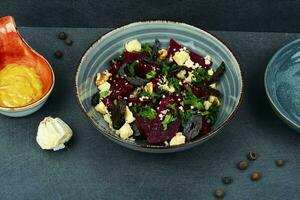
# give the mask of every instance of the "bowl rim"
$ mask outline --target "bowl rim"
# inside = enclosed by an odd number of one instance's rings
[[[179,150],[184,147],[189,148],[187,147],[192,147],[205,141],[213,137],[231,121],[236,114],[240,107],[244,96],[244,73],[240,66],[240,64],[231,50],[224,42],[217,37],[211,33],[195,26],[182,22],[173,21],[167,20],[145,20],[143,21],[133,22],[113,29],[101,35],[93,42],[89,45],[83,53],[80,59],[75,72],[74,80],[75,88],[74,86],[75,95],[80,106],[81,110],[98,131],[108,138],[118,143],[122,143],[122,144],[131,146],[131,148],[141,149],[142,151],[146,149],[157,150],[167,150],[173,149],[174,151]],[[78,78],[79,72],[81,68],[81,64],[90,51],[99,43],[111,35],[124,29],[130,28],[138,25],[151,24],[155,24],[155,23],[159,24],[163,23],[168,24],[174,24],[194,29],[195,31],[199,31],[213,38],[219,42],[222,47],[228,50],[229,54],[234,58],[237,63],[238,68],[241,76],[240,78],[241,87],[239,100],[234,109],[229,115],[229,117],[224,121],[215,129],[208,134],[197,139],[193,141],[179,145],[173,146],[162,146],[146,144],[137,144],[133,142],[129,142],[104,131],[100,129],[91,117],[87,113],[79,98],[78,89],[79,89],[78,84]]]
[[[264,77],[264,81],[265,91],[270,102],[274,111],[282,118],[284,119],[282,120],[292,127],[298,129],[299,132],[300,128],[300,123],[299,125],[292,120],[291,121],[290,117],[283,112],[281,110],[277,104],[275,102],[275,97],[272,96],[270,91],[271,91],[269,84],[267,81],[269,74],[274,62],[281,53],[283,52],[292,45],[300,42],[300,39],[296,39],[284,45],[277,50],[268,63],[265,72]]]
[[[23,106],[14,107],[10,107],[0,106],[0,111],[11,112],[22,111],[27,110],[39,105],[42,102],[48,98],[48,97],[51,93],[54,87],[55,83],[55,75],[52,67],[46,58],[33,49],[25,40],[20,34],[17,27],[16,28],[16,32],[22,40],[27,47],[30,48],[31,51],[41,58],[46,62],[47,66],[50,70],[52,77],[52,81],[51,86],[40,98],[33,102],[27,105]]]

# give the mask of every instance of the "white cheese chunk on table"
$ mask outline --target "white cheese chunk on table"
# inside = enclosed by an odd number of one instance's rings
[[[64,121],[59,118],[46,117],[43,121],[40,122],[37,133],[36,140],[39,145],[42,149],[49,150],[59,150],[65,148],[64,143],[68,142],[72,136],[73,134],[72,130],[71,129]]]

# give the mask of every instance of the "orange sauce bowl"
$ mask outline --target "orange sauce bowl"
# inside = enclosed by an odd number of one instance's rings
[[[1,18],[0,19],[0,71],[9,64],[16,64],[28,66],[34,68],[39,76],[42,83],[42,96],[37,100],[25,106],[17,107],[8,107],[0,106],[0,113],[8,116],[15,117],[20,117],[28,115],[33,113],[43,106],[53,89],[55,81],[54,73],[52,68],[48,61],[34,50],[26,43],[17,30],[15,22],[12,16],[6,16]]]

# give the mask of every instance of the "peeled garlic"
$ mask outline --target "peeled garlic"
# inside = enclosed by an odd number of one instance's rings
[[[70,127],[63,121],[59,118],[46,117],[43,121],[40,122],[36,138],[37,143],[39,144],[42,149],[50,150],[54,150],[54,151],[62,149],[66,146],[63,144],[70,140],[71,136],[72,137],[73,133]]]

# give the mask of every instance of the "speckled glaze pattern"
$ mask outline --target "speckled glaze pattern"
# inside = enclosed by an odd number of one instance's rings
[[[212,35],[200,29],[186,24],[173,22],[161,21],[153,21],[149,22],[139,22],[130,24],[114,30],[106,34],[96,41],[85,53],[81,60],[77,71],[75,80],[77,96],[83,111],[93,123],[100,132],[110,139],[117,143],[129,148],[145,152],[160,153],[166,153],[184,150],[190,148],[199,144],[215,135],[224,125],[229,120],[240,103],[243,88],[243,84],[241,72],[239,65],[236,59],[226,46]],[[108,69],[108,61],[117,56],[123,51],[125,43],[133,39],[137,39],[142,42],[153,43],[156,37],[161,41],[163,47],[167,48],[169,40],[172,38],[185,46],[202,55],[211,55],[213,60],[213,68],[217,68],[223,60],[227,67],[226,71],[218,87],[222,94],[222,104],[217,121],[213,128],[212,132],[206,136],[197,138],[192,142],[182,145],[172,147],[156,146],[124,140],[122,140],[109,129],[101,114],[97,113],[91,105],[91,97],[97,90],[94,81],[96,73]]]
[[[296,130],[300,133],[300,67],[300,38],[288,44],[280,49],[273,57],[270,61],[267,67],[265,74],[265,84],[266,92],[271,103],[273,108],[283,121]]]

